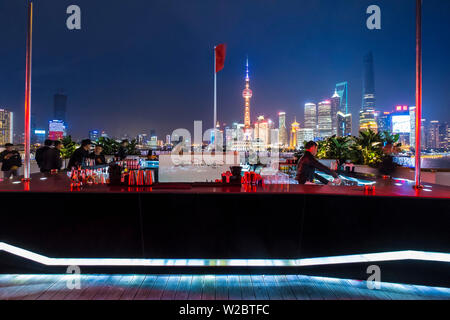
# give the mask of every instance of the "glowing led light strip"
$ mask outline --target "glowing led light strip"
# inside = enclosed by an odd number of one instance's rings
[[[407,260],[417,260],[443,262],[450,262],[450,254],[446,253],[417,251],[411,250],[376,253],[323,257],[296,259],[148,259],[126,258],[50,258],[0,241],[0,250],[42,264],[50,266],[68,266],[72,265],[83,266],[153,266],[157,267],[164,266],[210,266],[214,267],[233,266],[252,266],[259,267],[270,266],[283,267],[308,266],[353,263]]]

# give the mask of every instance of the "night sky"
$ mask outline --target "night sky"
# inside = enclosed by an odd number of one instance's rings
[[[60,87],[68,94],[67,119],[70,133],[77,138],[87,137],[89,130],[99,129],[117,137],[127,133],[131,136],[155,129],[160,139],[177,128],[186,128],[193,131],[193,120],[204,120],[204,130],[212,125],[213,109],[213,46],[220,43],[228,43],[225,69],[218,74],[218,118],[222,123],[243,122],[243,100],[241,94],[244,87],[245,57],[249,56],[252,97],[251,104],[252,121],[262,114],[277,121],[277,112],[286,111],[288,124],[293,122],[295,115],[303,126],[303,106],[306,101],[318,102],[333,95],[336,82],[349,81],[349,108],[353,115],[355,132],[362,96],[363,55],[373,51],[377,109],[390,112],[396,104],[415,105],[415,0],[290,0],[130,0],[126,1],[86,0],[36,0],[33,47],[32,108],[38,128],[48,129],[47,121],[53,118],[53,96]],[[423,28],[424,98],[424,118],[450,121],[450,64],[449,60],[450,0],[426,0],[424,4]],[[23,114],[25,67],[26,0],[0,0],[0,106],[14,112],[16,133],[23,129]],[[374,3],[381,6],[382,30],[367,30],[366,25],[366,8]],[[66,8],[72,4],[81,6],[82,30],[68,30],[66,26]]]

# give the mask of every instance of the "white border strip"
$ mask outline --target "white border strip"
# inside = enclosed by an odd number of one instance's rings
[[[283,267],[308,266],[355,263],[409,260],[416,260],[442,262],[450,262],[450,254],[446,253],[419,251],[410,250],[363,254],[308,258],[300,259],[147,259],[125,258],[52,258],[42,255],[2,242],[0,242],[0,250],[44,265],[53,266],[69,266],[73,265],[80,266],[152,266],[156,267],[171,266],[209,266],[213,267],[238,266],[262,267],[269,266]]]

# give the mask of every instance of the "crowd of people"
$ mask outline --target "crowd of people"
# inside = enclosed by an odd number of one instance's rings
[[[55,141],[47,139],[45,140],[44,145],[36,150],[35,159],[41,173],[48,173],[56,171],[61,171],[63,168],[63,160],[61,155],[61,151],[64,146],[61,141],[57,140]],[[81,140],[81,146],[74,151],[70,158],[66,169],[70,170],[84,165],[86,159],[94,159],[93,163],[97,166],[106,165],[107,163],[105,156],[103,153],[103,148],[100,144],[95,145],[93,150],[91,153],[91,148],[93,144],[90,139]],[[0,161],[2,164],[1,170],[3,173],[3,178],[6,179],[17,177],[19,169],[22,165],[22,160],[19,152],[14,149],[14,145],[8,142],[5,146],[5,150],[0,153]],[[128,145],[128,140],[123,140],[115,157],[119,160],[125,159],[128,155],[127,149]]]
[[[314,170],[319,170],[333,176],[334,180],[333,182],[339,184],[341,182],[337,173],[323,165],[315,159],[318,147],[316,142],[311,141],[306,144],[304,155],[298,160],[296,180],[301,184],[312,184],[315,178],[327,185],[329,181],[316,174]],[[47,139],[42,147],[37,150],[35,156],[36,161],[41,173],[46,173],[54,171],[61,171],[63,164],[61,153],[63,146],[62,141],[53,141]],[[75,150],[71,156],[66,169],[69,170],[83,166],[86,159],[92,159],[95,166],[107,165],[107,161],[103,153],[103,149],[101,145],[97,144],[91,153],[91,148],[93,144],[90,139],[81,140],[81,146]],[[22,164],[21,156],[11,143],[6,143],[4,151],[0,153],[0,160],[4,179],[9,179],[18,176],[18,171]],[[120,145],[119,149],[115,156],[116,160],[124,160],[128,155],[127,149],[128,145],[128,140],[123,140]]]
[[[89,138],[81,141],[81,146],[73,152],[66,169],[70,170],[73,168],[77,168],[83,165],[85,159],[94,159],[94,164],[97,166],[104,165],[108,164],[103,153],[103,148],[100,144],[95,145],[93,152],[90,152],[92,146],[92,142]],[[119,149],[116,155],[115,155],[118,160],[122,160],[126,158],[128,154],[127,150],[128,144],[128,140],[123,140],[120,145]]]
[[[341,183],[338,174],[334,171],[328,168],[315,159],[318,146],[316,142],[311,141],[306,144],[304,155],[298,160],[296,180],[301,184],[309,184],[314,183],[314,179],[317,179],[324,184],[328,184],[329,181],[316,174],[315,170],[321,171],[333,176],[334,180],[333,182],[337,184]],[[36,161],[41,173],[46,173],[54,171],[60,171],[63,166],[61,151],[63,145],[61,141],[45,140],[44,145],[37,150],[35,156]],[[94,159],[92,163],[96,166],[107,165],[102,146],[98,144],[94,146],[94,150],[91,153],[91,148],[93,144],[90,139],[81,140],[81,146],[73,152],[67,166],[67,170],[84,166],[86,159]],[[18,171],[22,164],[21,156],[11,143],[6,143],[4,151],[0,153],[0,160],[4,179],[9,179],[18,176]],[[118,152],[115,156],[117,160],[124,160],[128,154],[127,150],[128,144],[128,140],[123,140],[120,145]]]

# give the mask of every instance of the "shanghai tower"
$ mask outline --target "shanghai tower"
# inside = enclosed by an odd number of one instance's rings
[[[54,96],[54,119],[57,120],[62,120],[65,124],[66,120],[66,111],[67,99],[67,95],[64,94],[62,89],[59,89],[57,93]]]
[[[363,63],[364,70],[363,79],[363,93],[362,106],[360,112],[360,131],[369,130],[376,132],[378,131],[377,125],[375,117],[375,82],[374,78],[373,55],[371,51],[368,54],[364,56]]]
[[[365,110],[368,108],[372,110],[375,106],[375,83],[374,76],[373,59],[373,55],[370,51],[364,58],[363,62],[364,62],[363,90],[363,96],[362,109]]]

